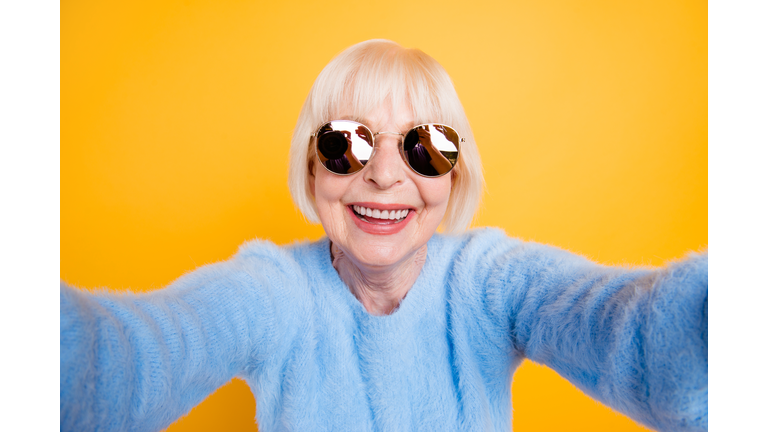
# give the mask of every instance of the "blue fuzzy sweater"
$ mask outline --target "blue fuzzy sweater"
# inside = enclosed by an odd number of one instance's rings
[[[397,310],[389,316],[371,316],[346,287],[331,264],[328,239],[281,248],[266,242],[247,242],[231,260],[203,267],[182,277],[166,289],[142,295],[82,292],[61,285],[60,418],[62,431],[128,430],[155,431],[166,427],[236,375],[247,380],[258,403],[257,420],[261,431],[502,431],[511,429],[511,377],[524,358],[548,365],[591,396],[653,428],[664,431],[707,431],[707,330],[708,256],[699,254],[659,270],[605,267],[556,248],[510,239],[497,229],[482,229],[459,236],[435,235],[428,243],[428,257],[418,279]]]

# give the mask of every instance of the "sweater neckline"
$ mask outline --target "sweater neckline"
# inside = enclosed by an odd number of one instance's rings
[[[368,312],[363,305],[352,293],[349,288],[343,281],[336,270],[332,265],[330,247],[330,241],[327,236],[322,237],[319,241],[314,244],[314,251],[315,259],[321,268],[321,272],[332,292],[340,301],[344,302],[359,320],[363,320],[373,325],[379,325],[387,327],[398,326],[407,321],[411,321],[413,317],[420,316],[429,306],[436,294],[433,280],[435,251],[437,244],[436,235],[433,235],[427,243],[427,257],[419,275],[413,285],[408,291],[398,307],[393,313],[386,315],[374,315]]]

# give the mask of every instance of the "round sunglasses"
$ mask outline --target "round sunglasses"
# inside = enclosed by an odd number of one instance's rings
[[[402,158],[412,171],[424,177],[439,177],[451,171],[458,161],[460,144],[463,140],[453,128],[446,125],[432,123],[419,125],[409,130],[406,134],[385,131],[374,133],[363,124],[349,120],[334,120],[323,124],[313,136],[316,142],[315,148],[317,156],[321,163],[329,172],[339,175],[348,175],[360,172],[375,152],[374,139],[376,135],[383,134],[400,135],[399,150]]]

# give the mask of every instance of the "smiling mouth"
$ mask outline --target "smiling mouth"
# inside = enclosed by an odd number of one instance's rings
[[[367,208],[362,206],[352,205],[350,207],[358,218],[364,221],[375,224],[393,224],[402,222],[408,215],[411,209],[393,210],[383,210]]]

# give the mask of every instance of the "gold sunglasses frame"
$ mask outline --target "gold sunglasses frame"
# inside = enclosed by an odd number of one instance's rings
[[[317,144],[318,135],[323,127],[334,122],[342,121],[352,123],[364,127],[371,135],[373,142],[371,146],[372,150],[368,161],[372,160],[376,152],[376,136],[383,134],[399,135],[401,137],[398,144],[398,148],[401,158],[407,167],[413,172],[421,177],[430,178],[438,178],[451,173],[458,163],[461,156],[461,143],[465,143],[465,138],[461,137],[456,130],[451,126],[439,123],[425,123],[417,125],[409,129],[406,134],[388,131],[382,131],[373,133],[371,129],[366,125],[353,120],[340,119],[327,121],[320,125],[315,132],[310,137],[311,143],[314,147],[315,156],[321,161],[318,151]],[[411,166],[406,157],[404,147],[404,140],[408,133],[423,126],[439,126],[446,127],[455,132],[458,138],[456,163],[452,164],[451,168],[444,173],[434,176],[425,175],[417,171]],[[344,176],[354,175],[363,171],[368,164],[368,162],[360,169],[351,173],[338,173],[333,171],[322,163],[319,164],[329,172],[335,175]]]

